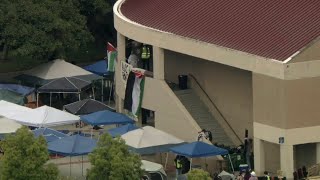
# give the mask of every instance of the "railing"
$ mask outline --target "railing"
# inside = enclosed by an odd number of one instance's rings
[[[231,126],[225,117],[214,102],[213,101],[206,92],[198,81],[195,77],[194,75],[190,74],[189,75],[193,80],[194,78],[194,80],[203,92],[211,103],[215,108],[218,112],[222,118],[226,123],[228,126],[236,136],[241,143],[242,144],[243,144],[241,139],[237,134],[233,128]]]

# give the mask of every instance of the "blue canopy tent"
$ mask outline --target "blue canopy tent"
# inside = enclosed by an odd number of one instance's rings
[[[101,60],[93,64],[84,67],[82,68],[88,71],[97,75],[102,76],[106,79],[109,80],[113,80],[113,72],[110,72],[106,69],[108,69],[108,65],[107,60]],[[101,88],[102,93],[102,102],[103,100],[103,95],[104,85],[104,81],[102,78],[102,85],[101,83],[102,89]],[[111,95],[111,89],[109,96]],[[110,99],[109,97],[109,101],[110,103]],[[111,84],[110,86],[112,87]]]
[[[44,138],[45,138],[47,142],[51,142],[56,140],[61,139],[68,136],[68,135],[61,132],[57,131],[53,129],[47,128],[38,128],[40,129],[33,130],[33,134],[34,132],[35,137],[44,136]]]
[[[84,155],[91,153],[97,145],[97,141],[94,139],[89,138],[78,135],[73,135],[75,136],[70,136],[60,139],[53,141],[48,143],[48,148],[49,152],[56,154],[59,154],[65,156],[70,156],[70,176],[71,174],[71,156],[75,156]],[[83,164],[82,165],[82,174],[83,172]],[[83,163],[83,159],[82,158],[82,163]]]
[[[122,126],[114,128],[113,128],[107,131],[112,137],[120,136],[128,132],[139,128],[140,127],[135,126],[137,125],[131,124],[127,124]]]
[[[80,119],[85,122],[89,124],[95,126],[102,125],[121,124],[134,123],[136,122],[124,114],[108,111],[110,110],[103,110],[105,111],[100,111],[85,115],[80,116]]]
[[[192,160],[192,158],[201,157],[205,157],[221,155],[228,155],[233,171],[234,171],[232,163],[230,159],[229,153],[228,150],[221,148],[217,147],[213,145],[208,144],[201,141],[197,141],[195,142],[194,142],[177,146],[172,148],[170,148],[170,151],[174,152],[174,153],[185,156],[191,158],[190,168],[191,168]]]
[[[106,60],[101,60],[93,64],[83,67],[86,70],[95,74],[102,76],[105,76],[103,77],[110,75],[110,71],[109,73],[107,70],[108,65]]]

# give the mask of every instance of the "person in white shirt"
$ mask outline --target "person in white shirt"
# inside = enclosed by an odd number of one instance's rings
[[[131,53],[129,57],[128,58],[128,62],[131,66],[132,65],[133,68],[138,68],[139,58],[134,52],[135,51],[131,51]]]

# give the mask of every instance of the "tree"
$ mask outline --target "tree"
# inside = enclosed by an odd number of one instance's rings
[[[130,153],[123,139],[118,138],[112,139],[111,135],[105,134],[100,137],[97,148],[89,155],[89,159],[93,167],[88,171],[88,178],[91,180],[137,180],[141,179],[143,172],[141,169],[141,160],[137,154]]]
[[[200,180],[198,179],[205,180],[210,180],[211,178],[208,172],[205,171],[201,169],[193,169],[186,175],[188,176],[188,180]]]
[[[74,3],[72,0],[22,0],[2,0],[0,7],[0,46],[3,50],[3,59],[7,58],[6,56],[9,50],[15,55],[22,56],[27,56],[39,59],[46,58],[63,58],[66,51],[78,49],[81,45],[82,47],[93,40],[93,38],[86,25],[87,21],[86,17],[80,14],[80,10]]]
[[[18,129],[15,135],[10,135],[4,139],[1,143],[1,148],[3,149],[4,153],[3,159],[1,167],[1,179],[13,179],[17,180],[32,179],[40,179],[53,180],[57,179],[58,175],[58,170],[56,166],[52,164],[45,165],[45,164],[49,158],[49,154],[47,148],[46,141],[43,137],[35,138],[33,134],[29,130],[27,127],[23,127]]]

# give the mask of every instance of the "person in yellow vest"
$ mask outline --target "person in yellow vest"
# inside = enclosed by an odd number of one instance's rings
[[[182,174],[182,167],[181,156],[179,155],[178,154],[174,160],[174,162],[176,169],[176,178],[178,178],[178,176]]]
[[[148,70],[150,70],[149,63],[151,55],[150,48],[145,44],[143,44],[142,49],[141,55],[141,59],[143,63],[143,69]]]
[[[266,171],[264,172],[265,178],[265,180],[271,180],[271,179],[268,172]]]

